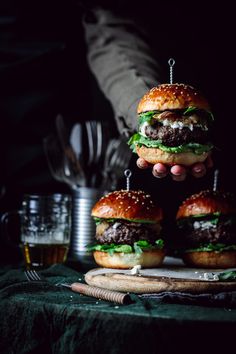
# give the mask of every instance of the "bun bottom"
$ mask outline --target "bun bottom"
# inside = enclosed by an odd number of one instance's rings
[[[93,254],[95,261],[99,266],[107,268],[122,269],[128,269],[140,264],[142,268],[152,268],[157,267],[161,265],[165,256],[165,250],[152,250],[150,251],[145,251],[140,254],[132,253],[115,253],[111,255],[107,252],[98,251],[94,251]]]
[[[151,164],[162,163],[171,166],[178,164],[188,166],[190,166],[198,162],[204,162],[208,156],[210,152],[205,152],[200,155],[195,154],[190,152],[176,153],[169,153],[157,148],[150,148],[143,145],[144,146],[138,146],[136,147],[136,151],[139,157],[141,157]]]
[[[186,252],[183,256],[183,260],[186,265],[187,265],[204,268],[231,268],[236,267],[236,251],[228,251],[216,252],[214,251],[210,252],[206,252],[202,251],[204,252]]]

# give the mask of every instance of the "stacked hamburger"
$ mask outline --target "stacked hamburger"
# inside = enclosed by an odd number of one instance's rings
[[[191,196],[183,202],[178,211],[176,216],[179,233],[179,239],[183,253],[183,259],[187,265],[208,268],[227,268],[236,267],[236,208],[234,199],[232,195],[228,193],[224,193],[220,191],[211,191],[207,190]]]
[[[96,243],[89,248],[93,251],[94,258],[97,264],[103,267],[126,269],[139,265],[147,268],[159,266],[165,257],[164,242],[160,235],[161,233],[161,222],[163,217],[162,210],[158,205],[153,202],[149,194],[142,191],[138,191],[119,190],[110,193],[100,199],[94,206],[92,210],[92,216],[96,223]]]
[[[134,152],[151,164],[162,163],[170,166],[178,164],[189,166],[195,163],[205,161],[213,147],[210,141],[210,130],[213,119],[209,104],[203,95],[191,86],[183,84],[164,84],[153,88],[140,100],[137,110],[139,122],[139,131],[130,138],[129,143]]]

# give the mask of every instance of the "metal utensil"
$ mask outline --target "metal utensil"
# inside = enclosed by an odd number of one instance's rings
[[[60,114],[59,113],[56,117],[55,122],[57,134],[60,142],[63,149],[66,149],[67,145],[68,145],[69,139],[68,133],[65,125],[64,122],[63,116]]]
[[[83,137],[82,133],[83,133],[82,129],[82,125],[80,123],[76,123],[72,128],[69,139],[70,143],[71,146],[76,156],[76,159],[80,161],[81,166],[84,168],[83,153]]]
[[[55,121],[57,134],[59,143],[60,143],[62,149],[63,159],[64,168],[66,176],[72,180],[74,182],[71,184],[76,185],[84,186],[86,185],[85,174],[82,167],[80,162],[70,144],[68,131],[67,130],[65,125],[64,120],[62,115],[58,114]]]
[[[44,150],[50,171],[53,178],[59,181],[67,184],[73,188],[74,188],[76,184],[72,178],[70,178],[69,174],[66,168],[65,167],[65,163],[63,151],[56,136],[52,135],[51,135],[44,138],[43,143]]]
[[[97,121],[86,121],[85,125],[86,127],[88,146],[88,157],[86,170],[87,172],[87,178],[88,184],[86,185],[92,187],[96,187],[99,185],[101,178],[101,161],[103,154],[102,155],[103,147],[103,131],[101,122]]]
[[[83,283],[76,282],[71,284],[60,283],[54,284],[55,286],[64,287],[68,288],[75,292],[77,292],[84,295],[89,296],[108,301],[115,302],[121,304],[127,304],[131,303],[131,299],[129,294],[122,293],[114,291],[104,289],[88,285]],[[43,281],[43,280],[39,274],[39,273],[34,270],[27,270],[23,273],[25,273],[26,279],[30,282],[39,281]]]

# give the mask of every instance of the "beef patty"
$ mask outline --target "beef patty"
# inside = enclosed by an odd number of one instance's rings
[[[108,223],[104,221],[96,227],[96,236],[97,241],[101,244],[109,244],[113,243],[120,244],[127,244],[131,245],[135,242],[139,240],[148,240],[149,242],[154,244],[159,237],[160,231],[160,226],[158,223],[154,224],[148,224],[125,221],[121,221],[119,220],[113,223]]]
[[[209,226],[208,228],[202,227],[194,228],[194,221],[191,226],[190,222],[187,227],[181,227],[181,237],[183,244],[185,248],[196,248],[203,244],[214,243],[212,244],[221,243],[227,245],[231,245],[236,244],[236,223],[231,224],[225,221],[221,221],[216,225]]]
[[[203,144],[209,142],[209,131],[203,130],[199,127],[194,127],[192,131],[187,127],[183,127],[182,129],[176,128],[172,128],[169,126],[164,126],[158,122],[156,124],[145,126],[145,133],[148,138],[152,140],[161,140],[163,145],[172,147],[177,146],[184,144],[191,143],[189,142]]]

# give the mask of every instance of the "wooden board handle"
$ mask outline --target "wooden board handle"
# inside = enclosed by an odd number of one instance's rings
[[[91,286],[81,283],[73,283],[71,286],[72,291],[78,292],[82,294],[100,299],[118,303],[121,304],[128,304],[132,302],[129,294],[125,294],[120,292],[108,290],[93,286]]]

